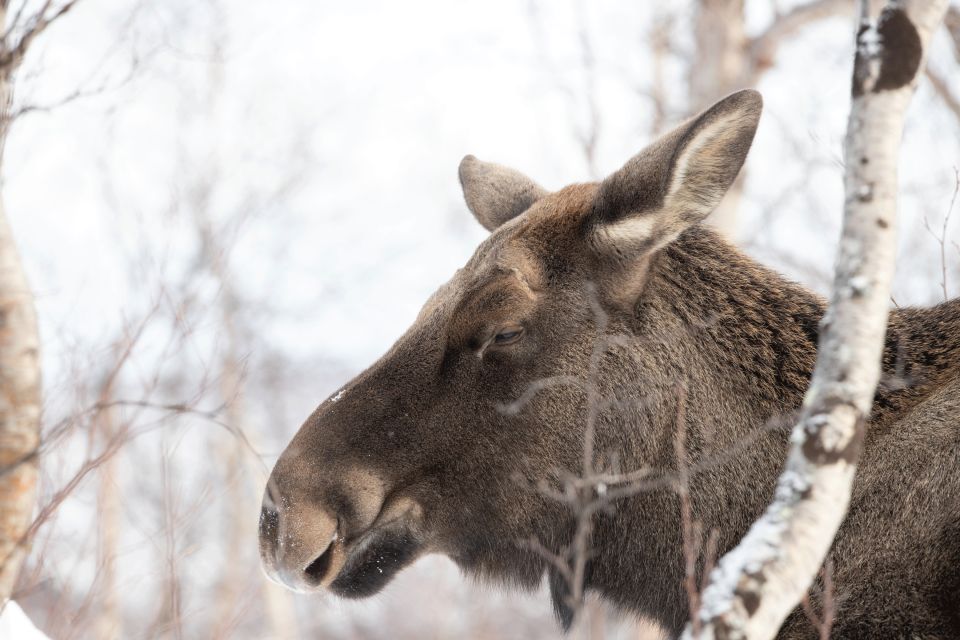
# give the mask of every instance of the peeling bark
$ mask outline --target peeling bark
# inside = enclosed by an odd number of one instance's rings
[[[771,504],[737,547],[721,559],[704,593],[699,615],[703,638],[771,638],[804,595],[818,571],[847,510],[867,418],[879,377],[896,247],[895,228],[898,154],[906,110],[914,91],[929,39],[946,12],[947,0],[891,0],[875,23],[870,21],[866,2],[862,2],[852,88],[853,97],[845,142],[846,173],[844,221],[830,307],[822,323],[817,362],[797,425],[793,429],[791,450]],[[693,637],[691,625],[683,635]]]

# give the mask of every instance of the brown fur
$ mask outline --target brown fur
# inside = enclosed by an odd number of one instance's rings
[[[281,456],[270,480],[261,523],[261,551],[269,574],[298,589],[326,587],[345,597],[368,596],[383,587],[397,571],[423,553],[444,553],[472,574],[533,589],[552,570],[527,542],[532,538],[557,553],[569,547],[575,526],[569,508],[529,487],[580,470],[588,405],[583,383],[600,336],[623,337],[603,354],[594,382],[603,398],[596,425],[597,466],[616,472],[649,466],[666,474],[677,467],[673,450],[680,385],[685,388],[687,449],[694,517],[717,533],[720,553],[736,544],[769,501],[787,450],[788,433],[811,375],[824,300],[747,257],[699,223],[731,183],[747,151],[759,114],[759,96],[742,91],[657,142],[602,184],[574,185],[538,200],[495,230],[460,271],[429,300],[415,323],[387,354],[317,409]],[[884,367],[850,509],[832,550],[838,609],[835,637],[947,636],[960,634],[960,302],[954,301],[931,308],[892,311]],[[623,499],[594,518],[587,587],[624,609],[652,617],[676,634],[687,618],[678,496],[665,485]],[[783,637],[812,637],[813,628],[796,612],[784,628]],[[563,582],[553,573],[550,582],[558,612],[564,615]]]

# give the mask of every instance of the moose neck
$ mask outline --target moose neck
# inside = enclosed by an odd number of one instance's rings
[[[685,437],[682,461],[689,473],[689,504],[692,518],[703,529],[702,541],[715,534],[718,557],[737,543],[769,502],[787,453],[789,429],[794,422],[814,366],[819,324],[826,306],[822,298],[753,261],[710,230],[697,226],[687,231],[656,258],[629,330],[640,340],[635,359],[640,365],[631,380],[616,380],[618,385],[646,398],[639,411],[627,419],[611,419],[610,430],[598,432],[598,451],[620,451],[620,459],[635,467],[661,469],[661,477],[676,477],[678,466],[676,435],[681,428]],[[614,514],[598,516],[593,534],[596,551],[590,567],[589,587],[628,609],[651,616],[677,634],[689,614],[684,584],[682,503],[674,484],[662,483],[620,502]],[[883,359],[883,376],[877,390],[864,444],[868,448],[887,434],[892,423],[936,389],[954,379],[960,356],[960,298],[927,309],[909,308],[891,311]]]
[[[814,365],[820,321],[826,308],[823,299],[746,256],[711,229],[695,225],[663,252],[652,270],[650,283],[637,308],[638,334],[647,335],[661,333],[664,326],[686,344],[682,356],[691,393],[694,385],[700,386],[704,410],[692,413],[691,428],[695,428],[710,408],[722,419],[715,432],[718,444],[737,441],[772,418],[791,416],[802,400]],[[659,336],[666,345],[671,343],[670,336]]]
[[[598,451],[618,451],[636,467],[648,467],[675,478],[678,463],[675,445],[678,428],[686,437],[682,464],[692,471],[689,494],[693,517],[704,528],[704,542],[713,530],[720,553],[736,543],[768,502],[786,455],[788,428],[800,404],[814,364],[819,321],[825,309],[822,299],[748,258],[710,230],[697,226],[687,231],[655,259],[630,329],[642,345],[633,356],[639,364],[632,380],[615,382],[646,398],[630,419],[611,417],[610,428],[598,432]],[[683,585],[681,498],[667,482],[620,502],[615,514],[598,516],[593,533],[597,552],[591,564],[589,587],[627,608],[653,617],[675,632],[688,615]],[[678,423],[680,401],[684,404],[682,423]],[[638,564],[624,563],[624,557],[635,558]]]

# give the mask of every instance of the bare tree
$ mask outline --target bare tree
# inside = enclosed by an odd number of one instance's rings
[[[41,391],[40,386],[39,341],[33,301],[5,213],[0,209],[0,317],[3,326],[0,335],[0,472],[0,582],[0,603],[9,598],[26,550],[21,540],[29,524],[34,502],[37,473],[36,451],[39,441]],[[0,93],[6,84],[0,78]]]
[[[777,12],[770,24],[760,33],[752,37],[747,36],[744,0],[699,0],[695,5],[693,24],[696,45],[687,66],[688,112],[695,113],[727,94],[740,88],[755,86],[764,73],[773,66],[777,50],[781,45],[811,23],[844,12],[850,5],[849,0],[812,0],[783,13]],[[709,219],[710,224],[730,235],[736,231],[737,211],[747,173],[743,171]]]
[[[39,444],[41,389],[39,354],[39,339],[33,299],[6,215],[0,202],[0,331],[0,462],[0,603],[4,603],[10,596],[26,551],[24,536],[31,522],[37,475],[37,449]],[[13,76],[33,42],[48,26],[71,9],[77,0],[53,8],[52,0],[46,0],[36,14],[25,17],[22,4],[8,23],[9,0],[0,0],[0,168],[11,119]]]
[[[947,0],[890,0],[876,21],[871,20],[867,0],[862,0],[857,34],[851,109],[845,143],[845,202],[844,223],[830,307],[822,323],[817,363],[798,423],[794,426],[791,451],[771,505],[736,548],[722,558],[703,595],[698,624],[688,626],[685,637],[692,637],[698,625],[701,637],[772,638],[788,614],[795,608],[814,578],[845,515],[864,434],[864,426],[879,379],[896,245],[897,159],[906,110],[916,85],[930,37],[944,16]]]

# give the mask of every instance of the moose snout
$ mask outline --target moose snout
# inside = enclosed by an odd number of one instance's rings
[[[373,474],[356,470],[327,475],[312,470],[300,460],[286,460],[282,456],[269,481],[263,497],[259,525],[259,543],[262,565],[267,576],[279,584],[297,591],[313,591],[330,586],[346,562],[351,544],[369,528],[381,510],[385,493],[383,483]]]
[[[309,502],[293,503],[286,499],[287,505],[275,500],[269,488],[265,494],[260,516],[259,532],[261,560],[266,574],[273,580],[296,591],[311,591],[326,586],[332,581],[343,562],[344,556],[338,518],[335,514]]]

